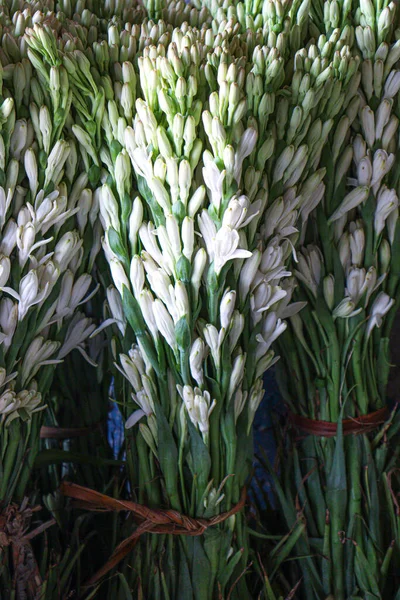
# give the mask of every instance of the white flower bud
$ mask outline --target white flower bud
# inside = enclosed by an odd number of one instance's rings
[[[378,193],[377,202],[374,220],[374,227],[376,235],[379,236],[383,230],[385,226],[386,220],[392,212],[398,208],[399,204],[399,200],[396,193],[395,189],[389,189],[385,186],[383,186]]]
[[[3,288],[6,284],[8,280],[10,274],[11,268],[11,263],[9,258],[3,255],[0,255],[0,288]]]
[[[230,325],[233,312],[235,307],[236,293],[235,291],[229,291],[227,290],[224,294],[220,306],[220,317],[221,327],[227,331]]]
[[[223,335],[219,333],[215,326],[208,324],[204,327],[203,333],[204,337],[207,344],[210,349],[214,364],[217,369],[220,365],[220,351]]]
[[[393,99],[396,96],[400,89],[400,71],[393,70],[389,74],[386,80],[384,91],[385,98]]]
[[[175,285],[175,297],[177,316],[176,318],[177,320],[190,314],[190,310],[189,301],[185,285],[182,281],[177,281]]]
[[[191,284],[195,291],[195,298],[197,296],[201,281],[207,261],[207,255],[206,251],[202,248],[201,248],[196,252],[193,263],[193,267],[191,279]]]
[[[63,140],[58,140],[54,146],[48,158],[46,171],[45,172],[45,176],[44,189],[52,182],[56,186],[58,185],[60,176],[62,172],[65,162],[67,159],[70,152],[70,148],[69,143]]]
[[[335,282],[334,277],[331,273],[330,275],[326,276],[323,281],[323,291],[325,300],[327,305],[330,310],[333,310],[334,304],[334,288]]]
[[[157,141],[159,149],[161,154],[165,159],[173,157],[173,151],[166,132],[163,127],[157,127]]]
[[[166,189],[160,180],[153,176],[149,182],[148,180],[148,184],[151,190],[154,195],[155,199],[162,209],[165,214],[170,214],[171,210],[171,203],[169,195]]]
[[[393,101],[385,98],[380,104],[376,112],[376,116],[375,137],[377,140],[381,140],[383,133],[385,127],[389,121],[391,114],[393,103]]]
[[[51,116],[49,110],[46,106],[41,106],[39,113],[39,122],[40,130],[43,141],[43,147],[47,155],[50,149],[52,129],[52,121]]]
[[[123,371],[123,373],[128,380],[131,384],[136,393],[142,389],[142,382],[140,374],[134,363],[130,357],[124,354],[120,354],[120,360]]]
[[[190,351],[189,362],[190,366],[191,374],[199,386],[202,386],[204,382],[204,375],[203,366],[206,355],[206,350],[204,342],[199,336],[193,343]]]
[[[186,160],[182,160],[179,165],[179,187],[180,199],[182,203],[186,206],[192,181],[192,173],[190,163]]]
[[[357,184],[360,186],[369,186],[371,183],[372,175],[373,173],[371,161],[369,156],[366,156],[360,161],[357,167]]]
[[[157,327],[153,309],[154,300],[151,293],[148,289],[144,289],[140,294],[138,299],[141,310],[147,327],[149,328],[150,332],[154,339],[157,339],[158,335],[158,329]]]
[[[38,186],[38,167],[35,153],[32,148],[28,148],[25,153],[24,158],[24,165],[26,173],[28,178],[32,201],[35,199]]]
[[[356,188],[346,195],[338,209],[335,211],[328,221],[329,224],[337,220],[347,213],[351,210],[355,208],[367,200],[369,193],[369,187],[364,186],[362,187],[358,187]]]
[[[388,273],[390,265],[391,257],[391,251],[389,242],[384,238],[381,241],[379,248],[379,256],[380,274],[383,275]]]
[[[101,189],[100,212],[102,218],[102,222],[103,226],[106,231],[111,227],[118,232],[120,231],[119,217],[119,213],[118,204],[114,196],[110,187],[106,184],[104,184]]]
[[[196,190],[192,196],[188,204],[188,217],[194,218],[196,214],[203,205],[206,193],[206,189],[204,185],[200,185]]]
[[[144,286],[145,280],[145,276],[143,264],[142,259],[138,255],[134,255],[131,261],[130,270],[130,279],[135,297],[138,298]]]
[[[339,304],[333,311],[333,318],[349,318],[358,314],[361,312],[362,308],[355,310],[356,304],[349,298],[344,298]]]
[[[125,272],[124,268],[120,262],[117,258],[111,258],[109,261],[110,268],[113,281],[122,298],[123,295],[123,285],[130,291],[130,284]]]
[[[381,182],[384,177],[390,170],[394,163],[395,158],[394,154],[388,154],[383,150],[379,149],[374,153],[373,162],[373,176],[371,184],[373,186],[373,190],[376,195],[380,186]]]
[[[156,323],[158,329],[165,339],[170,347],[175,351],[177,350],[177,345],[175,335],[175,330],[173,320],[170,315],[165,306],[159,299],[156,299],[153,304],[153,312]]]
[[[232,371],[230,379],[227,398],[230,400],[238,389],[240,389],[243,380],[246,361],[246,354],[240,354],[234,359],[232,367]]]
[[[16,244],[17,240],[17,225],[14,220],[10,219],[7,223],[2,233],[2,237],[0,245],[0,252],[6,256],[10,256]]]
[[[236,423],[238,418],[243,411],[245,407],[247,401],[248,393],[238,389],[234,397],[234,405],[235,425]]]
[[[385,127],[383,131],[382,140],[382,146],[384,150],[388,151],[390,145],[392,141],[395,137],[399,125],[399,121],[396,115],[391,115],[390,119],[388,123]]]
[[[368,323],[366,331],[366,336],[368,340],[374,327],[380,327],[383,321],[383,317],[387,314],[394,304],[395,300],[391,298],[384,292],[380,292],[372,305],[371,309]]]
[[[365,233],[362,228],[358,228],[353,231],[349,237],[350,248],[351,254],[351,263],[354,265],[362,265],[364,257],[365,241]]]
[[[116,159],[115,166],[115,178],[117,190],[120,199],[124,198],[125,193],[129,193],[131,186],[131,164],[127,153],[124,149],[123,151],[119,153]],[[118,210],[115,214],[118,216]],[[111,190],[108,191],[112,194]]]
[[[168,215],[166,218],[166,231],[171,249],[176,262],[178,260],[182,252],[180,234],[178,223],[176,219],[173,215]],[[158,233],[160,236],[160,228],[158,228]]]
[[[129,220],[129,240],[131,248],[131,252],[134,254],[137,249],[137,237],[138,233],[143,221],[143,206],[141,201],[138,196],[133,200],[132,211]]]
[[[4,352],[6,352],[11,345],[13,337],[18,321],[18,304],[12,302],[11,298],[3,298],[0,302],[0,322],[1,332],[2,336],[5,336],[1,343]]]
[[[285,171],[291,163],[295,152],[295,148],[291,145],[292,146],[287,146],[278,158],[275,167],[273,175],[273,183],[277,183],[283,178]]]
[[[76,231],[69,231],[64,234],[58,242],[54,250],[53,261],[60,271],[65,271],[68,265],[74,258],[81,248],[83,243]]]

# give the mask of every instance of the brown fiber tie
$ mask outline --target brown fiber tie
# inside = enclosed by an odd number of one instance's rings
[[[386,421],[389,415],[389,409],[385,407],[374,412],[357,417],[342,420],[343,430],[343,435],[356,435],[369,432],[375,429]],[[323,437],[334,437],[337,433],[337,423],[307,418],[303,416],[289,412],[289,420],[296,428],[308,434]]]
[[[98,582],[102,577],[114,567],[133,549],[141,535],[147,532],[154,534],[165,534],[191,536],[198,536],[203,534],[207,528],[219,524],[240,511],[244,506],[246,498],[246,489],[243,488],[239,502],[228,511],[209,519],[195,518],[183,515],[177,511],[169,509],[152,509],[140,504],[125,500],[119,500],[82,486],[64,481],[60,487],[61,494],[79,501],[80,507],[90,510],[121,511],[127,510],[142,521],[132,535],[119,544],[104,566],[87,582],[85,586],[91,586]]]
[[[81,437],[85,437],[97,430],[101,432],[102,424],[103,423],[99,422],[92,425],[93,426],[75,428],[71,427],[46,426],[42,426],[40,430],[40,439],[56,439],[63,440]]]

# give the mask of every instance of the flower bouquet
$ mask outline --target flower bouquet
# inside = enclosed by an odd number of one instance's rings
[[[293,426],[292,435],[282,435],[278,469],[274,475],[281,514],[290,529],[300,522],[305,526],[294,546],[295,555],[302,557],[298,564],[304,583],[301,597],[312,599],[330,597],[340,600],[360,597],[399,598],[399,582],[395,574],[398,564],[396,553],[399,542],[393,500],[397,501],[390,482],[398,466],[397,434],[399,427],[398,409],[387,402],[386,389],[389,371],[389,334],[399,302],[399,269],[398,184],[398,92],[400,88],[400,73],[396,68],[400,55],[400,45],[396,40],[397,8],[393,3],[375,3],[367,0],[351,8],[330,3],[330,9],[316,8],[313,27],[328,31],[338,23],[350,22],[354,31],[352,51],[361,57],[358,111],[353,120],[343,119],[344,135],[331,137],[325,148],[323,162],[327,167],[325,197],[310,218],[294,271],[297,287],[293,297],[307,305],[300,313],[290,318],[290,325],[277,343],[282,359],[279,370],[281,389],[289,409],[289,419]]]

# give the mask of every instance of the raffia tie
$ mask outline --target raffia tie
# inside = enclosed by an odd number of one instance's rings
[[[66,428],[54,426],[42,426],[40,430],[40,439],[54,439],[63,440],[77,438],[81,437],[85,437],[92,433],[96,431],[102,431],[103,422],[97,422],[91,426],[85,427],[73,428],[75,427],[68,427]]]
[[[377,411],[358,417],[349,418],[342,421],[343,431],[343,435],[356,435],[366,433],[372,431],[385,422],[389,416],[389,410],[387,406]],[[289,420],[296,428],[308,434],[323,437],[333,437],[337,435],[337,423],[307,418],[301,415],[289,412]]]
[[[36,598],[42,583],[37,563],[32,550],[31,540],[48,528],[57,522],[53,519],[39,525],[40,526],[28,532],[30,522],[33,514],[41,510],[41,506],[29,507],[25,498],[20,506],[13,503],[6,506],[0,512],[0,550],[11,549],[13,563],[14,575],[13,579],[15,587],[16,598]]]
[[[128,511],[141,521],[135,531],[117,547],[104,566],[87,582],[86,586],[94,585],[108,572],[114,567],[133,549],[141,535],[148,532],[154,534],[165,534],[189,536],[200,536],[209,528],[225,521],[230,517],[237,513],[244,507],[246,498],[246,489],[243,488],[239,502],[228,511],[209,519],[195,518],[183,515],[177,511],[169,509],[152,509],[134,502],[116,499],[82,486],[64,481],[60,486],[61,494],[79,501],[80,507],[95,511]]]

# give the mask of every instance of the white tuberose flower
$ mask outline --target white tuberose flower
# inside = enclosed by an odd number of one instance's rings
[[[209,418],[216,405],[216,400],[214,399],[211,403],[211,397],[208,391],[203,392],[197,387],[193,388],[187,385],[183,386],[177,386],[178,391],[185,404],[187,410],[192,423],[196,426],[198,426],[205,442],[207,444],[209,428]]]
[[[394,189],[389,189],[385,186],[383,186],[378,193],[376,210],[374,220],[374,228],[377,235],[379,235],[382,231],[384,229],[386,220],[391,213],[398,208],[399,202],[397,195]]]
[[[223,225],[217,233],[215,240],[215,245],[214,268],[217,275],[219,274],[225,264],[230,260],[248,258],[253,255],[250,251],[238,248],[240,237],[238,231]]]
[[[253,254],[247,250],[238,249],[240,238],[238,231],[228,226],[224,225],[217,232],[215,225],[207,211],[203,210],[201,215],[198,218],[199,228],[204,240],[209,258],[210,262],[214,262],[214,269],[217,275],[219,274],[225,264],[230,260],[241,258],[249,258]]]
[[[26,315],[28,311],[32,306],[41,302],[46,296],[48,288],[48,283],[43,290],[39,291],[39,282],[36,270],[32,270],[20,281],[19,290],[19,294],[9,287],[2,288],[2,290],[6,292],[16,299],[18,300],[18,314],[19,320],[22,320]]]
[[[393,305],[395,301],[391,298],[384,292],[380,292],[372,305],[370,316],[366,332],[367,340],[375,326],[379,328],[382,324],[383,318],[389,311]]]

